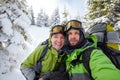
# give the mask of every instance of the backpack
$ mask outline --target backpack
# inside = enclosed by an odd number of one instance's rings
[[[90,35],[95,35],[98,39],[98,43],[100,43],[100,42],[105,44],[110,47],[117,50],[120,50],[119,48],[120,42],[120,40],[119,33],[113,29],[113,28],[110,24],[106,23],[97,23],[95,24],[86,31],[87,34]]]
[[[97,48],[93,47],[91,47],[82,52],[81,54],[76,57],[78,58],[72,61],[71,62],[72,65],[74,66],[79,63],[83,63],[84,66],[88,72],[91,78],[91,80],[94,80],[91,75],[91,71],[89,65],[90,58],[91,52],[95,49],[101,49],[104,53],[112,62],[115,66],[116,68],[120,70],[120,56],[119,43],[120,45],[119,37],[118,33],[113,30],[113,27],[108,24],[104,23],[99,23],[95,24],[92,28],[88,29],[88,30],[87,34],[92,35],[96,35],[97,39],[98,37],[98,41],[97,44],[98,42]],[[80,56],[82,56],[82,60],[81,61],[79,60]]]

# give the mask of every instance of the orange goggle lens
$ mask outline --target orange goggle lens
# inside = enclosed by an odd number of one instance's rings
[[[55,33],[64,32],[64,27],[59,25],[58,26],[54,26],[51,31],[51,33]]]
[[[70,21],[66,24],[65,31],[68,31],[71,27],[74,28],[80,28],[81,24],[79,21],[72,20],[74,21]]]

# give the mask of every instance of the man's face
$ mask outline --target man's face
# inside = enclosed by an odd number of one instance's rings
[[[64,38],[63,34],[59,33],[55,34],[53,34],[51,38],[51,40],[53,48],[57,49],[55,50],[59,50],[63,47],[65,40],[65,36]]]
[[[67,34],[68,34],[68,38],[69,42],[71,45],[71,46],[75,46],[79,41],[80,37],[80,31],[78,30],[72,29],[70,30],[69,30]]]

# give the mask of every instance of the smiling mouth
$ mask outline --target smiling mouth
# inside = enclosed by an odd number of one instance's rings
[[[57,44],[57,46],[61,46],[63,44]]]

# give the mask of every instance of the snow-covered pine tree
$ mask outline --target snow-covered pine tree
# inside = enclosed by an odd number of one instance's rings
[[[45,20],[44,25],[45,27],[49,27],[49,16],[46,14],[44,14],[44,22]]]
[[[89,10],[88,15],[89,19],[93,19],[98,18],[105,15],[109,12],[111,8],[110,4],[110,0],[88,0],[88,12]]]
[[[27,31],[28,28],[30,24],[30,21],[27,15],[28,15],[26,7],[26,0],[0,0],[0,65],[1,63],[0,69],[0,73],[3,74],[8,73],[6,72],[12,71],[13,67],[18,66],[18,64],[21,62],[17,60],[22,57],[20,57],[21,53],[19,53],[25,50],[25,48],[27,48],[26,44],[27,42],[31,42],[31,37]]]
[[[61,24],[65,25],[67,23],[69,15],[69,13],[65,5],[64,8],[62,12]]]
[[[51,18],[51,25],[49,26],[53,27],[55,25],[59,25],[60,23],[60,19],[59,8],[56,8],[53,12]]]
[[[35,21],[34,12],[32,6],[28,9],[29,15],[30,15],[31,25],[35,25]]]
[[[114,24],[120,20],[120,0],[88,0],[87,4],[88,2],[88,10],[87,19],[92,20],[99,18],[104,18],[102,17],[106,18],[105,21],[106,23],[106,21],[112,24],[112,25],[116,25]]]
[[[42,26],[46,26],[50,25],[46,23],[48,23],[48,19],[49,17],[48,16],[42,8],[39,14],[38,12],[37,21],[36,19],[37,24],[36,22],[37,26],[44,27]]]

